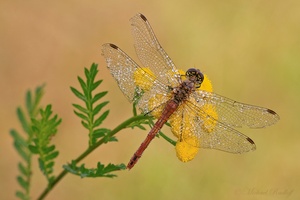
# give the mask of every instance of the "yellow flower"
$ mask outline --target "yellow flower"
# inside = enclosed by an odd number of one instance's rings
[[[152,71],[147,67],[142,67],[144,68],[139,68],[134,72],[133,76],[135,83],[135,85],[139,86],[142,89],[146,91],[149,91],[153,85],[154,81],[155,81],[156,77]]]
[[[170,118],[171,130],[174,135],[178,138],[175,149],[176,150],[176,154],[179,160],[183,162],[187,162],[193,159],[197,155],[200,146],[200,142],[198,138],[192,133],[196,132],[195,128],[196,128],[193,124],[193,120],[197,112],[188,113],[184,113],[184,108],[180,106],[177,110]],[[204,122],[201,126],[202,131],[209,133],[213,131],[216,123],[213,119],[209,119],[204,121]],[[206,113],[215,119],[219,118],[218,117],[217,113],[214,106],[210,104],[206,104],[201,107]],[[210,92],[214,91],[211,82],[205,73],[203,82],[198,90],[204,90]]]
[[[175,149],[178,159],[183,162],[187,162],[191,160],[195,157],[199,150],[199,146],[200,142],[198,137],[194,133],[197,131],[195,130],[196,126],[192,123],[198,113],[194,112],[186,113],[186,110],[184,109],[184,105],[180,105],[177,109],[171,116],[169,120],[171,126],[171,130],[174,136],[178,138]],[[149,68],[143,67],[145,68],[138,68],[134,73],[134,78],[135,84],[145,91],[149,91],[153,85],[156,78],[153,72]],[[210,104],[206,104],[201,107],[211,118],[206,119],[201,126],[202,131],[207,133],[211,133],[214,129],[216,121],[212,119],[217,119],[218,117],[215,106]],[[160,117],[164,108],[163,106],[159,106],[162,102],[166,102],[171,96],[165,96],[165,94],[157,94],[150,98],[148,104],[149,110],[153,112],[150,113],[156,118]],[[205,73],[204,75],[204,79],[201,85],[197,90],[202,90],[212,92],[213,88],[211,82]],[[179,70],[176,72],[170,71],[166,72],[168,76],[171,77],[178,73],[182,76],[182,80],[185,80],[185,73],[183,70]],[[171,85],[171,87],[175,87],[177,85]],[[198,102],[191,102],[196,104]]]
[[[176,144],[175,151],[176,149],[176,154],[179,160],[183,162],[187,162],[191,160],[195,157],[199,150],[200,149],[189,144],[192,143],[199,142],[197,138],[190,137],[186,140],[181,140],[179,139]],[[194,141],[190,141],[190,140],[192,140]],[[188,141],[189,143],[187,143]]]
[[[163,101],[164,103],[164,99],[167,99],[165,98],[167,97],[162,94],[156,94],[156,95],[150,98],[148,103],[148,107],[149,111],[153,111],[151,113],[151,115],[154,117],[158,119],[162,114],[162,112],[164,108],[163,106],[159,106]]]
[[[202,90],[210,92],[213,92],[213,89],[212,84],[210,80],[207,76],[208,75],[204,74],[204,79],[200,87],[199,89],[198,87],[198,90]]]

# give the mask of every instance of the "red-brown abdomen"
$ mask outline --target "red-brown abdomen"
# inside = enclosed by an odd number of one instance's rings
[[[128,169],[130,169],[136,164],[138,160],[142,155],[144,151],[148,146],[150,142],[154,139],[155,136],[166,122],[167,122],[170,116],[172,115],[179,105],[178,103],[173,100],[169,100],[164,109],[162,113],[162,114],[153,127],[148,134],[146,138],[143,142],[130,160],[127,166]]]

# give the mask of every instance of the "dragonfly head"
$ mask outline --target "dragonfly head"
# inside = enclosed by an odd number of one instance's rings
[[[204,78],[204,76],[200,71],[199,69],[191,68],[186,71],[186,75],[187,79],[189,79],[191,82],[195,83],[195,87],[198,88],[200,87],[202,82],[203,82]]]

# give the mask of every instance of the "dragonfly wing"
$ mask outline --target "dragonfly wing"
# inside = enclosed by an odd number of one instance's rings
[[[189,115],[189,123],[182,123],[181,131],[182,130],[181,138],[189,144],[197,147],[204,148],[215,149],[232,153],[243,153],[254,150],[256,149],[256,145],[250,138],[245,135],[221,122],[216,120],[201,109],[195,109],[194,104],[189,101],[184,105],[184,112]]]
[[[152,102],[149,106],[149,100],[158,96],[161,104],[165,103],[167,101],[167,97],[166,93],[169,93],[169,87],[156,80],[156,78],[152,72],[143,68],[138,65],[125,53],[118,47],[116,45],[107,43],[102,46],[102,54],[105,58],[108,68],[110,72],[117,82],[120,89],[130,102],[136,102],[138,107],[142,110],[143,113],[148,113],[156,108],[160,107],[157,102]]]
[[[262,128],[276,123],[280,119],[278,114],[272,110],[265,108],[247,104],[241,103],[230,99],[217,94],[201,90],[197,90],[190,96],[194,105],[195,109],[199,110],[204,105],[212,105],[217,113],[216,120],[231,127],[239,127],[246,126],[250,128]]]
[[[173,87],[177,86],[181,83],[181,79],[180,75],[173,62],[161,46],[158,41],[151,27],[149,22],[144,15],[138,14],[130,19],[132,27],[132,31],[134,39],[134,44],[138,57],[141,62],[145,67],[149,67],[153,72],[157,78],[157,80],[161,82],[166,85]]]

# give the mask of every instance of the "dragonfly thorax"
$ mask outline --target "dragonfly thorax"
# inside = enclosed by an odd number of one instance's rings
[[[187,79],[188,80],[184,80],[178,87],[173,88],[173,99],[176,103],[180,104],[179,103],[184,101],[188,99],[190,94],[194,91],[195,91],[196,85],[196,83]]]
[[[204,78],[203,74],[201,73],[199,69],[191,68],[186,71],[186,76],[188,80],[194,83],[196,88],[199,88],[200,87],[202,82],[203,82]]]
[[[186,75],[186,80],[183,81],[179,86],[174,88],[173,91],[174,97],[173,95],[173,100],[177,103],[183,102],[184,101],[188,99],[190,94],[195,91],[195,89],[200,87],[202,82],[203,82],[204,78],[203,74],[201,73],[199,69],[198,69],[191,68],[187,70]]]

